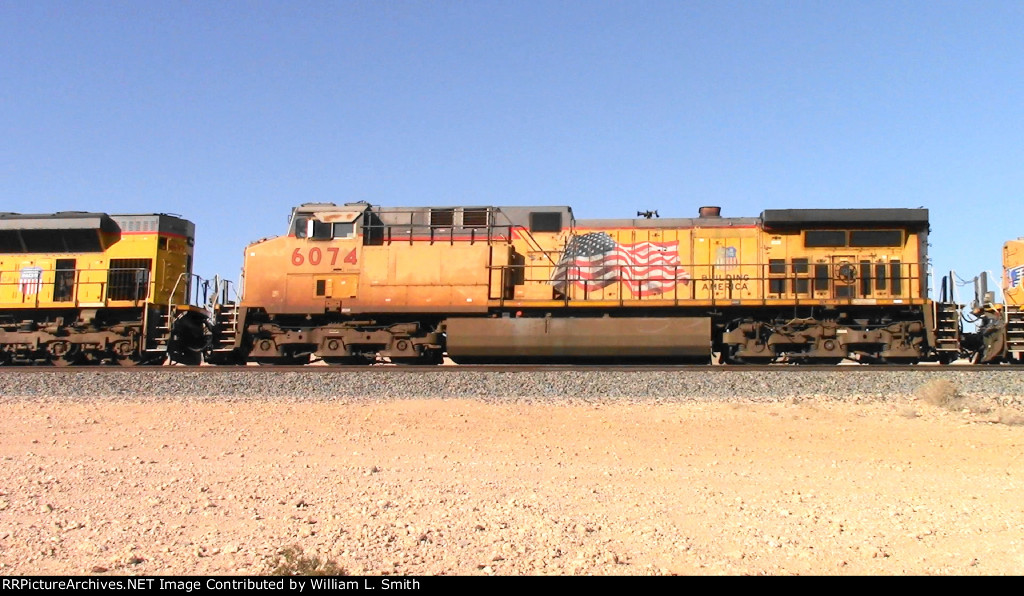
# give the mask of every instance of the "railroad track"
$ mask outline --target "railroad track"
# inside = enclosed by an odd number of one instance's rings
[[[544,364],[417,366],[377,364],[373,365],[288,365],[188,366],[180,365],[123,367],[110,365],[78,367],[26,366],[0,366],[0,375],[65,374],[97,373],[106,374],[165,374],[170,375],[184,373],[218,374],[239,373],[306,373],[314,375],[369,372],[390,374],[451,373],[514,373],[561,372],[593,373],[608,372],[624,373],[669,372],[703,372],[711,374],[764,372],[792,374],[830,372],[838,372],[856,374],[911,371],[927,373],[958,372],[971,373],[992,372],[1024,375],[1024,366],[1000,365],[961,365],[943,366],[935,364],[907,365],[791,365],[783,364],[761,365],[658,365]]]

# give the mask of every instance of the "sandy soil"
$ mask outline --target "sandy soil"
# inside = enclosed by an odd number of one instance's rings
[[[645,404],[564,405],[425,400],[353,405],[277,403],[96,402],[83,404],[21,402],[0,404],[0,574],[250,574],[267,572],[283,548],[295,545],[357,574],[1015,574],[1024,570],[1023,427],[924,404]]]

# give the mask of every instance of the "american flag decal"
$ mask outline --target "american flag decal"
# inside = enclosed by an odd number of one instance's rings
[[[722,247],[717,248],[715,262],[714,264],[718,270],[726,271],[736,269],[739,263],[736,247],[732,246]]]
[[[689,273],[681,267],[677,242],[642,242],[634,244],[618,244],[607,232],[594,232],[572,238],[555,268],[550,282],[560,291],[564,293],[570,284],[585,290],[592,291],[620,282],[629,288],[634,295],[645,296],[661,294],[674,288],[678,283],[687,284],[690,278]]]

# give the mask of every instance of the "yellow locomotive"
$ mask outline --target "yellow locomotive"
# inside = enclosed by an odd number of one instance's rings
[[[1001,362],[1024,363],[1024,237],[1005,242],[1003,249],[1003,303],[996,303],[993,292],[989,292],[987,274],[983,273],[976,278],[975,297],[970,309],[978,324],[975,333],[964,334],[963,350],[972,360],[983,363],[997,363]]]
[[[249,359],[267,363],[300,363],[316,357],[330,363],[368,362],[383,356],[397,362],[437,363],[445,353],[456,361],[683,360],[742,362],[836,362],[848,357],[866,362],[950,361],[959,355],[960,330],[956,306],[928,299],[927,209],[845,209],[765,210],[759,217],[725,218],[716,207],[702,208],[697,218],[576,220],[570,207],[439,207],[395,208],[356,204],[312,203],[294,208],[286,235],[257,241],[246,248],[241,299],[233,332],[222,341],[237,361]]]
[[[163,361],[171,343],[170,325],[173,313],[188,302],[194,240],[194,224],[180,217],[163,214],[109,215],[105,213],[63,212],[38,215],[0,213],[0,364],[13,362],[32,363],[48,362],[58,366],[79,363],[115,362],[124,365]]]

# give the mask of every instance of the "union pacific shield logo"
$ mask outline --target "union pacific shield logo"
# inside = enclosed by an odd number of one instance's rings
[[[38,293],[41,286],[42,268],[38,267],[25,267],[20,270],[19,288],[21,293],[26,296],[32,296]]]
[[[1013,290],[1014,289],[1020,288],[1024,279],[1024,264],[1007,270],[1007,289]]]
[[[714,264],[718,270],[733,270],[737,268],[739,263],[737,247],[733,246],[729,246],[725,247],[719,247],[716,251]]]

